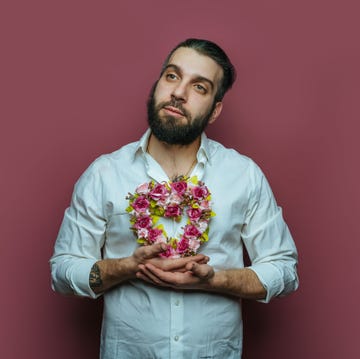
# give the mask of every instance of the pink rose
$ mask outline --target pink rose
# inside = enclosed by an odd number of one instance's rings
[[[181,215],[181,208],[177,205],[171,205],[167,207],[165,213],[165,217],[177,217]]]
[[[192,252],[196,253],[201,244],[199,240],[195,239],[190,239],[189,242],[189,248]]]
[[[175,191],[180,195],[183,195],[185,192],[187,188],[187,183],[184,181],[179,181],[177,182],[172,182],[171,184],[171,188]]]
[[[206,186],[194,186],[196,187],[192,187],[191,191],[194,199],[198,200],[206,198],[209,194],[209,192]]]
[[[182,197],[179,195],[175,193],[173,193],[168,197],[167,202],[168,203],[175,204],[179,204],[183,201],[183,197]]]
[[[157,205],[161,207],[165,207],[166,206],[168,202],[166,198],[161,198],[163,199],[160,199],[156,201]]]
[[[184,236],[190,239],[195,239],[199,237],[202,233],[200,232],[196,226],[189,224],[185,226],[184,231]]]
[[[149,207],[149,201],[143,196],[138,196],[140,197],[136,198],[132,204],[132,207],[136,210],[134,211],[141,212],[146,212],[146,211]]]
[[[167,250],[159,254],[159,256],[169,258],[178,258],[181,256],[169,245],[168,244]]]
[[[199,205],[202,210],[206,210],[210,209],[210,202],[206,200],[201,200],[203,201],[200,201]]]
[[[165,185],[163,184],[158,184],[160,183],[156,184],[154,188],[150,191],[149,196],[153,199],[157,201],[158,200],[164,200],[169,194],[167,189]]]
[[[183,237],[177,244],[177,252],[181,254],[185,252],[189,249],[189,241],[188,239]]]
[[[151,227],[152,223],[152,221],[150,217],[148,216],[144,216],[137,218],[137,219],[134,225],[134,227],[137,229],[143,228],[147,228]]]
[[[191,221],[196,221],[201,217],[202,213],[202,211],[198,208],[190,208],[187,210],[187,214]]]
[[[136,188],[135,192],[139,194],[146,194],[148,191],[149,187],[149,183],[144,183],[140,185]]]
[[[152,243],[156,242],[158,238],[162,235],[162,230],[156,228],[154,229],[149,229],[148,234],[148,238],[149,242],[153,242]]]

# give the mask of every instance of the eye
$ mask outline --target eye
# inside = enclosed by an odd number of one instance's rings
[[[169,81],[173,81],[177,79],[178,78],[176,74],[172,73],[168,73],[167,75],[166,73],[166,79],[171,80]]]
[[[204,94],[207,93],[207,90],[203,85],[199,84],[195,84],[194,86],[197,91]]]

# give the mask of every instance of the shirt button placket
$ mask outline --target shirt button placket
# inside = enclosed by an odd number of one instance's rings
[[[170,339],[171,337],[170,344],[170,359],[178,359],[183,358],[183,344],[181,339],[183,334],[184,326],[183,320],[184,316],[183,305],[183,293],[179,292],[171,292],[171,314]]]

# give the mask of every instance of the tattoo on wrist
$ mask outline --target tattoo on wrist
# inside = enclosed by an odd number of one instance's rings
[[[92,289],[101,287],[103,283],[102,280],[100,270],[97,264],[96,263],[92,266],[89,277],[89,282],[90,286]]]

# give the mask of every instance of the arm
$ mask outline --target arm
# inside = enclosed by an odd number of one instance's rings
[[[169,259],[161,258],[158,256],[160,252],[166,251],[167,247],[164,243],[160,243],[149,246],[145,246],[137,248],[132,256],[124,258],[114,259],[107,259],[98,261],[92,266],[89,277],[89,284],[94,293],[99,294],[127,280],[136,279],[140,266],[151,264],[164,271],[185,271],[186,265],[191,262],[192,263],[203,264],[207,262],[208,258],[201,254],[194,257],[190,257],[177,259]]]
[[[241,298],[252,299],[265,299],[266,295],[266,290],[258,278],[254,271],[248,268],[236,269],[232,269],[215,272],[211,266],[207,264],[202,264],[191,262],[186,265],[187,272],[177,272],[165,271],[157,267],[150,263],[144,265],[140,265],[140,272],[137,273],[137,277],[156,285],[183,289],[202,290],[236,296]]]
[[[207,285],[205,285],[205,288],[210,291],[214,291],[226,294],[234,295],[242,298],[249,299],[255,299],[260,300],[266,298],[266,291],[264,287],[257,276],[255,272],[248,268],[241,269],[232,269],[216,272]]]
[[[297,272],[298,256],[296,247],[288,227],[284,220],[281,209],[277,204],[270,187],[265,177],[259,168],[255,166],[254,177],[258,178],[259,183],[253,191],[254,193],[248,211],[245,225],[243,226],[241,236],[248,253],[251,263],[250,269],[254,271],[266,290],[266,298],[259,300],[266,303],[275,297],[284,296],[296,290],[299,284]]]
[[[99,169],[95,161],[82,175],[76,183],[72,197],[71,204],[66,210],[64,216],[56,241],[53,254],[50,260],[52,283],[52,289],[62,294],[96,298],[97,297],[89,285],[89,274],[92,268],[97,261],[101,260],[101,249],[105,240],[105,232],[107,223],[105,210],[102,204],[103,192],[103,188]]]

